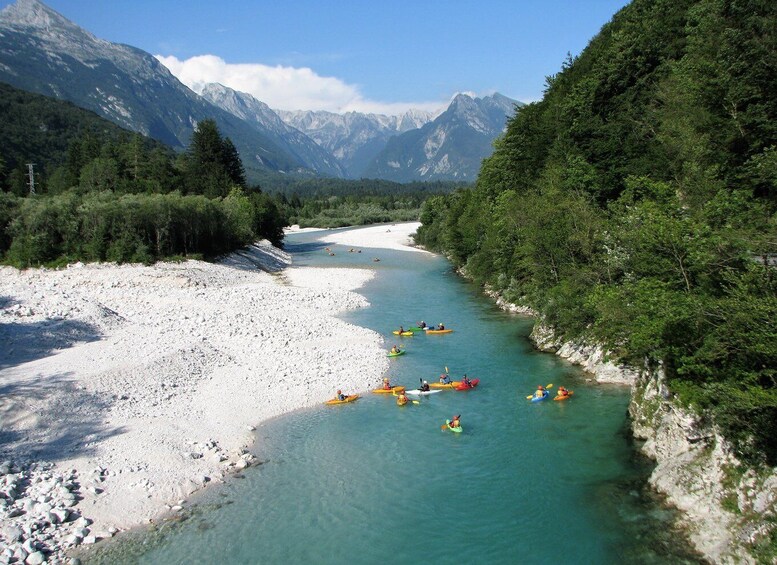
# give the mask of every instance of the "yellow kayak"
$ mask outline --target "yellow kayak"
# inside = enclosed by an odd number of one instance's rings
[[[441,389],[455,389],[458,384],[459,386],[460,382],[458,381],[454,381],[450,383],[442,383],[438,382],[434,383],[430,383],[430,388]]]
[[[389,389],[376,389],[372,390],[373,393],[380,394],[392,394],[404,391],[406,387],[402,386],[395,386]]]
[[[343,404],[352,402],[358,399],[360,395],[356,394],[352,395],[346,396],[344,400],[334,399],[330,399],[324,403],[328,405]]]
[[[436,330],[430,330],[428,329],[424,332],[427,334],[443,334],[452,333],[453,331],[452,329]]]
[[[413,336],[414,334],[414,332],[410,331],[405,331],[401,332],[397,330],[395,330],[392,332],[394,335],[405,336]]]

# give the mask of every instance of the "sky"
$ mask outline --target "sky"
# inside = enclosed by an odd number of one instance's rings
[[[483,97],[497,92],[524,103],[542,99],[546,77],[557,73],[568,54],[576,56],[628,0],[393,0],[385,3],[366,0],[42,0],[47,5],[103,40],[132,45],[157,56],[180,80],[192,88],[201,83],[218,82],[242,92],[248,92],[274,109],[352,111],[398,114],[410,108],[433,111],[445,107],[455,94],[464,92]],[[0,0],[0,9],[13,2]]]

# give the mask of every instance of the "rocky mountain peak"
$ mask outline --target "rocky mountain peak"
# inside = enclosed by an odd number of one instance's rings
[[[34,33],[40,36],[51,38],[57,37],[66,38],[76,36],[82,39],[87,38],[92,41],[96,39],[93,35],[84,30],[38,0],[19,0],[0,11],[0,27],[13,28]]]

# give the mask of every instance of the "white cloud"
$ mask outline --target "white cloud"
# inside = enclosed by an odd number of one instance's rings
[[[275,109],[292,110],[323,110],[340,113],[351,111],[392,115],[401,113],[411,108],[434,111],[445,105],[445,102],[386,103],[365,99],[356,86],[348,84],[337,78],[320,76],[308,67],[269,66],[261,64],[231,64],[214,55],[201,55],[182,61],[173,56],[155,56],[163,64],[184,84],[198,92],[204,84],[217,82],[238,91],[248,93]]]

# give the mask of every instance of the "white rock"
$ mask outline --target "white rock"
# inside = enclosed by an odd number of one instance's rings
[[[39,551],[37,551],[32,553],[26,558],[25,563],[28,565],[40,565],[46,561],[45,555]]]

